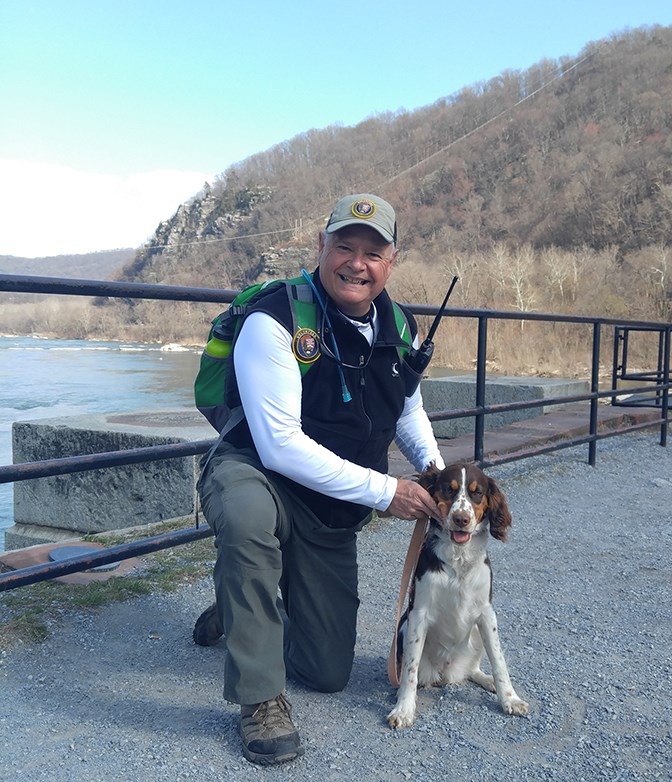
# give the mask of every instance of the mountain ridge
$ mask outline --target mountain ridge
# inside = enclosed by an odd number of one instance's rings
[[[0,273],[14,275],[49,276],[69,278],[96,279],[112,279],[120,269],[134,257],[136,249],[132,248],[102,250],[90,253],[70,254],[63,254],[30,258],[10,255],[0,255]]]
[[[233,165],[165,222],[122,272],[125,279],[186,284],[200,278],[204,283],[236,288],[264,274],[263,253],[280,249],[312,247],[334,201],[346,192],[377,192],[395,205],[400,225],[400,244],[404,253],[435,263],[449,251],[484,252],[499,242],[515,247],[605,250],[613,246],[622,255],[668,241],[672,225],[672,27],[655,26],[635,29],[586,46],[576,58],[545,59],[524,71],[505,71],[486,83],[474,84],[421,109],[373,116],[354,126],[311,130]]]

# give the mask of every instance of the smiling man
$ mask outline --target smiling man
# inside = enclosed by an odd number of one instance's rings
[[[396,221],[391,207],[381,199],[374,201],[372,197],[358,197],[352,205],[348,197],[339,202],[324,232],[320,234],[318,260],[322,285],[343,314],[357,318],[365,317],[370,313],[374,300],[383,290],[390,276],[398,251],[395,246]],[[393,233],[388,232],[391,226]]]
[[[217,556],[214,572],[216,602],[197,619],[193,637],[199,645],[213,645],[224,634],[226,650],[224,697],[241,705],[240,730],[245,758],[259,764],[282,763],[304,754],[285,691],[287,677],[319,691],[334,692],[346,687],[353,663],[358,605],[356,533],[368,523],[374,509],[408,520],[439,512],[430,495],[416,482],[388,476],[388,450],[393,440],[418,472],[433,462],[444,467],[418,388],[406,382],[403,354],[409,343],[408,331],[417,346],[417,329],[412,315],[391,300],[385,289],[397,255],[397,226],[393,207],[375,194],[348,195],[338,202],[319,237],[317,269],[293,287],[279,286],[249,309],[232,350],[233,395],[245,418],[225,435],[208,461],[201,482],[201,500],[206,519],[215,532]],[[297,327],[295,295],[317,308],[317,329]]]

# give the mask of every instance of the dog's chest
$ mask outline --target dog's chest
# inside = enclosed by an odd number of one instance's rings
[[[415,594],[414,607],[424,612],[429,636],[438,635],[447,643],[460,643],[467,637],[489,600],[490,588],[490,571],[485,562],[477,564],[472,562],[467,566],[459,560],[443,562],[443,568],[424,573],[415,585]]]

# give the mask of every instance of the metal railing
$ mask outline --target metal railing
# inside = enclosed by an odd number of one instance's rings
[[[660,446],[666,446],[669,420],[670,352],[672,324],[570,315],[476,309],[448,308],[444,317],[474,319],[477,323],[477,344],[475,406],[470,408],[436,411],[428,415],[434,421],[471,417],[475,419],[473,460],[484,468],[579,445],[588,445],[588,461],[592,467],[596,462],[596,443],[601,439],[642,429],[660,427]],[[590,393],[492,405],[485,404],[488,325],[493,320],[533,321],[574,324],[592,329],[592,352]],[[589,430],[586,435],[552,442],[546,446],[484,459],[485,418],[490,414],[586,401],[589,405]],[[624,331],[642,330],[659,334],[658,368],[637,378],[647,381],[647,386],[628,388],[628,394],[654,393],[659,418],[598,433],[598,402],[602,399],[614,400],[623,392],[617,387],[619,354],[617,344]],[[229,303],[239,291],[191,287],[0,274],[0,291],[20,293],[74,295],[100,297],[155,299],[174,301]],[[0,484],[131,464],[203,454],[215,443],[214,439],[172,444],[0,466]],[[44,564],[0,574],[0,592],[44,580],[74,573],[211,536],[212,530],[197,523],[195,527],[164,534],[62,561]],[[611,389],[599,391],[600,351],[603,328],[613,326],[615,331],[614,369]],[[427,305],[408,305],[414,315],[435,316],[439,308]]]
[[[632,370],[628,368],[630,341],[633,334],[651,334],[651,329],[647,327],[628,325],[615,326],[613,350],[612,375],[612,388],[616,388],[619,382],[642,382],[655,385],[644,386],[642,392],[635,393],[631,391],[622,397],[613,397],[611,404],[615,406],[632,407],[646,407],[651,406],[658,407],[663,404],[663,395],[659,387],[664,381],[666,356],[669,364],[669,349],[666,354],[665,331],[657,330],[657,363],[655,369],[646,371]]]

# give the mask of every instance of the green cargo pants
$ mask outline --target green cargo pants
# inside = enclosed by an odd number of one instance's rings
[[[370,516],[354,529],[335,529],[324,526],[274,473],[264,470],[253,451],[239,450],[223,442],[208,464],[200,488],[203,513],[214,532],[217,557],[214,572],[215,593],[226,641],[224,698],[235,703],[250,704],[269,700],[284,690],[287,676],[321,692],[334,692],[343,689],[349,680],[354,654],[358,605],[356,534],[368,521]],[[280,589],[282,604],[277,600]]]

